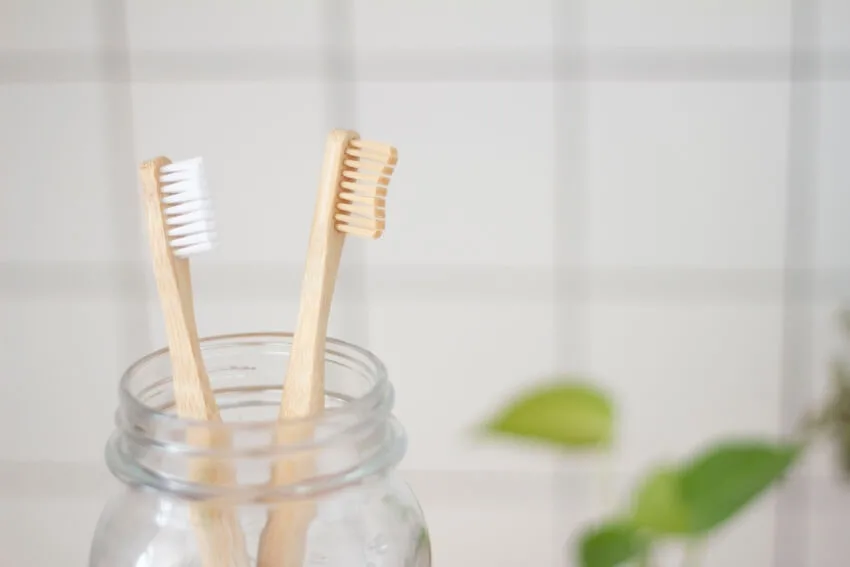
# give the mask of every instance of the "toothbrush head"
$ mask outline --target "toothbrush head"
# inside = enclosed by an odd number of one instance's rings
[[[163,164],[159,169],[159,176],[167,238],[175,256],[184,258],[213,249],[217,242],[217,236],[213,212],[201,156],[191,159]]]
[[[342,174],[335,214],[335,228],[340,232],[376,240],[382,235],[385,228],[385,201],[389,182],[397,161],[397,149],[386,144],[353,138],[349,141],[345,149]]]

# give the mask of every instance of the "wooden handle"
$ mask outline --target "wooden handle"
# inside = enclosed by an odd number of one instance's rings
[[[324,374],[326,337],[331,304],[345,238],[345,234],[335,229],[335,217],[346,146],[359,135],[353,131],[333,130],[327,138],[323,165],[311,229],[301,293],[298,318],[287,370],[279,417],[283,421],[294,418],[314,417],[324,410]],[[302,567],[306,545],[306,531],[315,514],[315,502],[306,500],[282,503],[271,511],[260,540],[258,567]],[[315,469],[309,454],[299,458],[275,464],[272,473],[272,484],[290,484],[309,478]],[[313,432],[311,427],[288,425],[282,428],[278,438],[278,443],[298,443],[310,438]]]
[[[172,377],[176,409],[179,416],[183,418],[221,423],[219,412],[202,359],[194,314],[189,261],[173,255],[167,236],[167,227],[162,209],[160,170],[162,166],[171,163],[167,157],[157,157],[142,164],[140,170],[155,278],[164,318],[172,366]],[[197,536],[204,567],[249,567],[250,562],[241,528],[234,510],[216,503],[192,503],[191,514]],[[194,482],[218,484],[231,484],[236,481],[233,469],[226,464],[199,459],[191,463],[190,476]],[[230,440],[223,427],[210,427],[203,426],[189,429],[188,442],[194,446],[214,448],[229,445]]]
[[[324,378],[325,346],[330,309],[344,242],[345,234],[335,229],[335,216],[345,149],[349,141],[357,137],[355,132],[336,130],[329,134],[325,150],[325,156],[313,218],[302,285],[297,324],[293,340],[281,403],[280,419],[307,417],[319,414],[324,409]]]

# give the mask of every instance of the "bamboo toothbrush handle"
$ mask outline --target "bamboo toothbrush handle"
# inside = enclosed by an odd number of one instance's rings
[[[282,397],[279,418],[284,419],[312,416],[320,413],[324,408],[324,374],[326,338],[330,309],[345,236],[340,233],[328,234],[317,253],[309,255],[303,280],[298,322],[293,340]]]
[[[338,130],[328,135],[323,166],[310,234],[304,274],[302,281],[298,319],[292,346],[281,403],[280,419],[310,416],[321,412],[324,406],[324,378],[325,346],[330,310],[344,242],[345,234],[335,229],[335,216],[339,189],[339,173],[343,165],[345,146],[356,133]]]
[[[161,167],[171,162],[166,158],[159,157],[142,164],[140,171],[144,192],[155,279],[161,303],[172,366],[172,379],[176,410],[180,417],[219,424],[221,420],[200,351],[194,313],[189,260],[174,256],[167,238],[167,227],[162,210],[162,198],[159,174]],[[248,567],[250,562],[239,522],[234,511],[215,503],[200,502],[191,504],[191,514],[198,540],[204,567]],[[194,482],[217,484],[232,484],[235,480],[234,471],[228,465],[205,460],[195,460],[190,463],[190,476]],[[193,446],[214,448],[228,445],[230,441],[224,428],[201,426],[187,431],[188,442]]]
[[[277,436],[277,443],[287,445],[305,441],[314,434],[312,424],[286,423],[285,418],[297,418],[320,414],[324,407],[324,358],[327,323],[337,269],[341,254],[343,238],[334,238],[332,244],[320,246],[323,254],[309,255],[304,277],[299,320],[293,342],[280,409],[281,427]],[[306,550],[306,535],[309,524],[315,516],[315,505],[310,499],[283,503],[271,512],[261,537],[257,567],[302,567]],[[272,483],[276,485],[292,484],[309,478],[316,470],[312,461],[306,454],[273,464]]]
[[[301,292],[298,319],[290,355],[282,397],[279,417],[283,423],[278,439],[279,443],[292,444],[304,441],[312,436],[313,428],[308,425],[285,424],[287,420],[314,416],[323,412],[325,391],[324,378],[326,337],[331,304],[346,234],[335,229],[335,219],[345,149],[350,140],[358,136],[352,131],[334,130],[328,136],[310,235]],[[315,514],[315,503],[310,500],[284,502],[272,510],[261,537],[258,558],[258,567],[301,567],[304,561],[307,529]],[[274,464],[271,483],[279,485],[295,483],[307,479],[316,467],[308,454]]]

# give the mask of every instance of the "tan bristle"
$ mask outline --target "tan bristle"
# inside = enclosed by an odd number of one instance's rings
[[[382,231],[374,230],[369,230],[344,224],[338,224],[334,227],[341,232],[344,232],[353,235],[368,238],[377,238],[382,235]]]
[[[334,219],[349,226],[357,227],[372,230],[382,230],[385,228],[384,219],[381,219],[362,217],[344,213],[336,213]]]
[[[370,173],[366,173],[354,170],[347,170],[343,172],[343,177],[361,182],[378,185],[387,185],[389,182],[389,177],[384,175],[377,175]]]
[[[358,203],[372,205],[379,208],[382,208],[386,206],[386,202],[384,198],[380,197],[374,197],[357,194],[348,190],[341,191],[339,196],[341,201],[347,201],[353,203]]]
[[[389,166],[394,166],[397,162],[397,156],[391,151],[381,152],[370,150],[363,150],[350,148],[346,150],[346,154],[353,157],[365,160],[369,160],[378,162],[385,163]]]
[[[374,173],[386,175],[391,175],[393,170],[393,166],[389,166],[382,162],[372,162],[360,160],[345,160],[343,165],[359,171],[368,171]]]
[[[394,165],[397,161],[397,149],[391,146],[381,143],[357,139],[351,141],[350,144],[354,149],[363,150],[365,153],[378,155],[377,159],[381,161],[385,161],[389,164]],[[349,147],[348,151],[352,151]]]
[[[386,197],[387,193],[387,187],[371,186],[367,184],[360,184],[348,181],[343,181],[340,186],[345,190],[361,195],[372,198],[379,197]],[[344,198],[345,192],[344,190],[340,196]]]
[[[389,145],[357,139],[351,140],[345,151],[346,157],[343,161],[344,167],[337,206],[338,213],[334,217],[337,222],[336,228],[342,232],[363,237],[374,238],[381,236],[385,227],[385,211],[387,188],[397,160],[397,150]]]
[[[349,203],[341,202],[336,205],[338,210],[347,212],[369,218],[376,218],[381,219],[385,218],[385,209],[373,205],[354,205]]]

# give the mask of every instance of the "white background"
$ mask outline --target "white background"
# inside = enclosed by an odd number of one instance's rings
[[[850,4],[846,0],[714,2],[700,0],[431,1],[113,1],[7,0],[0,5],[0,437],[0,565],[84,565],[95,520],[112,483],[101,454],[112,425],[117,380],[126,365],[165,341],[144,245],[135,173],[137,162],[157,154],[206,157],[222,242],[217,252],[194,263],[199,323],[203,334],[291,328],[324,136],[332,127],[354,127],[366,138],[392,142],[401,153],[388,204],[388,228],[382,240],[348,246],[331,332],[373,350],[388,364],[411,445],[403,469],[419,494],[432,530],[436,567],[571,566],[569,547],[579,525],[604,513],[610,501],[596,479],[598,470],[613,469],[618,500],[648,463],[681,457],[722,434],[781,434],[824,387],[839,344],[834,317],[850,288]],[[825,458],[814,458],[784,491],[763,500],[707,546],[703,566],[837,567],[848,562],[850,498],[840,493]],[[475,445],[468,430],[513,392],[555,372],[582,372],[615,391],[621,407],[622,441],[610,462],[593,462],[507,445]]]

